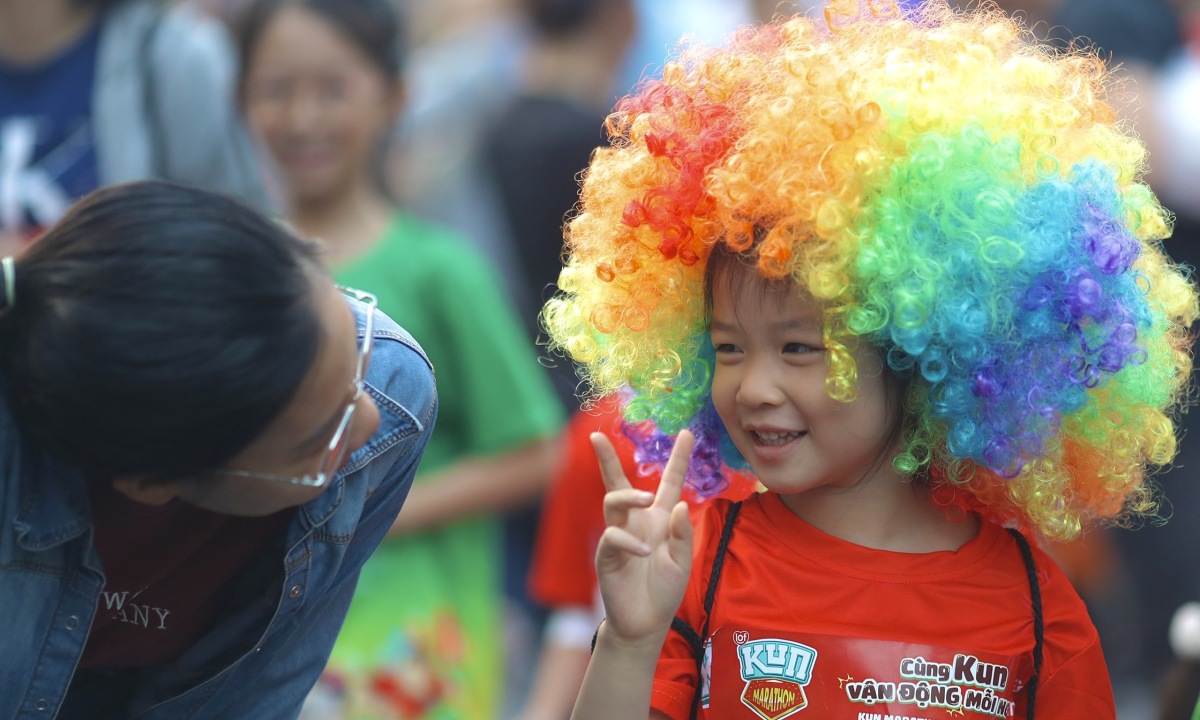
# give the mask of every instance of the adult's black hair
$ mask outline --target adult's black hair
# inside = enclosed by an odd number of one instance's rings
[[[322,333],[313,300],[318,264],[313,246],[239,201],[218,194],[152,180],[110,187],[87,195],[16,261],[14,303],[0,312],[0,363],[14,416],[23,434],[95,476],[143,475],[160,479],[186,478],[220,467],[257,437],[287,404],[313,362]]]
[[[252,0],[236,23],[237,41],[241,59],[242,81],[263,32],[271,19],[281,10],[287,7],[299,7],[315,13],[329,22],[358,47],[371,62],[392,81],[400,78],[406,53],[404,30],[401,16],[393,0]]]

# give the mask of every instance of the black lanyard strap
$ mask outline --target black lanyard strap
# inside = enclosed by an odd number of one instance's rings
[[[1009,527],[1008,532],[1013,536],[1020,550],[1025,567],[1030,588],[1034,627],[1035,646],[1033,652],[1033,672],[1027,686],[1027,720],[1034,720],[1037,689],[1043,661],[1044,639],[1044,627],[1043,610],[1037,569],[1029,543],[1022,533]]]

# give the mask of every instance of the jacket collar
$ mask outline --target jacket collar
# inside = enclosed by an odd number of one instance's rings
[[[91,528],[90,509],[83,474],[73,467],[58,460],[15,432],[6,432],[4,454],[9,456],[5,465],[18,479],[18,511],[15,521],[18,545],[30,551],[42,551],[77,537]],[[14,429],[6,408],[3,422],[10,429]]]
[[[379,427],[365,445],[352,453],[345,467],[339,471],[329,489],[302,507],[299,515],[306,531],[325,524],[338,510],[346,494],[345,482],[348,477],[363,468],[398,442],[421,429],[421,423],[405,408],[376,387],[385,387],[393,370],[387,366],[387,358],[376,352],[374,360],[367,370],[366,392],[371,395],[379,414]],[[361,342],[364,333],[365,306],[358,301],[347,298],[355,315],[358,328],[358,336]],[[378,315],[374,341],[388,334],[386,316]]]

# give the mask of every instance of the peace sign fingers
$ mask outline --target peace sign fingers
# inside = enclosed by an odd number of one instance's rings
[[[692,536],[687,504],[680,500],[694,441],[691,433],[683,430],[676,441],[655,493],[635,490],[624,473],[615,450],[607,438],[598,434],[591,435],[605,485],[604,514],[606,526],[597,546],[596,568],[611,634],[628,639],[644,639],[664,632],[679,605],[690,573]]]
[[[678,435],[664,470],[653,505],[669,512],[681,499],[682,491],[686,478],[691,454],[694,444],[694,437],[692,432],[688,430],[683,430]]]
[[[655,498],[653,493],[633,488],[624,473],[623,469],[609,438],[600,433],[593,433],[590,437],[600,465],[601,472],[607,492],[603,500],[604,519],[608,527],[623,527],[627,525],[630,511],[649,507]]]
[[[609,491],[617,490],[631,487],[622,467],[621,462],[611,441],[604,433],[594,432],[589,437],[598,460],[605,488]]]

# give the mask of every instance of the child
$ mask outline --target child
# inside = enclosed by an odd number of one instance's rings
[[[1123,133],[1103,96],[1111,90],[1101,61],[1082,53],[1054,55],[993,8],[963,15],[938,2],[913,11],[876,1],[832,3],[822,24],[802,17],[742,31],[723,49],[689,49],[610,116],[611,148],[598,150],[584,183],[581,214],[570,225],[570,259],[543,317],[556,344],[586,366],[597,394],[629,386],[626,419],[654,423],[644,447],[660,457],[672,434],[678,436],[656,495],[631,489],[607,441],[594,439],[608,490],[597,567],[606,613],[573,718],[787,718],[921,717],[1114,718],[1114,703],[1098,638],[1081,601],[1053,562],[1026,538],[1071,538],[1084,520],[1153,513],[1145,468],[1169,462],[1176,450],[1170,413],[1191,369],[1186,330],[1198,314],[1196,293],[1156,242],[1168,234],[1167,215],[1137,176],[1145,157],[1139,141]],[[691,519],[678,501],[684,480],[703,492],[746,463],[767,491],[741,503],[707,502]]]
[[[429,224],[398,208],[381,186],[374,170],[404,97],[397,11],[391,0],[257,0],[248,6],[240,38],[245,60],[241,95],[248,118],[283,173],[289,218],[301,233],[326,240],[325,260],[338,282],[366,289],[421,342],[438,372],[440,426],[432,438],[405,508],[388,538],[366,566],[325,674],[311,696],[304,715],[315,717],[492,720],[500,709],[502,686],[502,568],[500,511],[534,503],[553,472],[562,409],[495,275],[474,250],[450,231]]]

